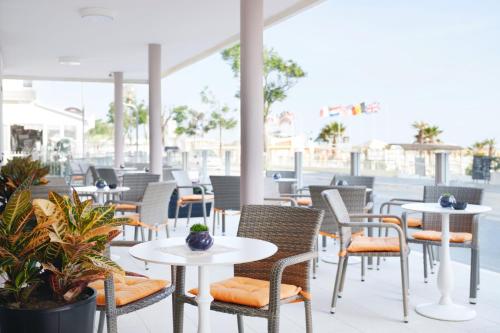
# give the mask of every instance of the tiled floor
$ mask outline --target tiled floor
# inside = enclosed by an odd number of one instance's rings
[[[389,259],[382,263],[380,271],[372,270],[367,271],[366,282],[360,282],[360,265],[349,265],[343,298],[338,301],[336,314],[332,316],[329,312],[336,265],[321,263],[318,272],[318,278],[312,282],[314,332],[385,332],[407,332],[444,333],[467,332],[500,333],[500,274],[484,270],[481,273],[481,288],[479,295],[478,304],[474,306],[478,314],[475,320],[464,322],[447,322],[428,319],[417,314],[414,309],[417,304],[436,301],[438,297],[436,277],[432,275],[428,285],[423,282],[421,254],[415,251],[410,256],[410,283],[411,287],[410,304],[410,323],[403,323],[399,263],[399,259]],[[172,332],[172,319],[171,297],[164,301],[141,311],[119,317],[118,325],[120,333]],[[119,263],[127,270],[145,274],[153,277],[170,279],[169,266],[151,265],[148,271],[144,271],[144,264],[131,258],[127,249],[113,249],[113,253],[120,255]],[[305,332],[303,304],[290,304],[282,307],[280,326],[283,333]],[[454,301],[465,305],[468,299],[469,267],[459,263],[454,263],[455,280]],[[213,333],[237,332],[236,318],[234,316],[211,312],[212,329]],[[186,304],[184,332],[196,332],[197,322],[197,309]],[[258,318],[245,318],[245,332],[266,332],[266,321]],[[211,272],[211,279],[215,281],[231,276],[233,267],[215,267]],[[188,268],[187,277],[187,288],[196,286],[196,271]],[[232,216],[228,222],[228,235],[235,235],[238,217]],[[187,231],[183,219],[178,230],[171,235],[185,237]],[[331,242],[328,251],[333,254],[334,248]]]

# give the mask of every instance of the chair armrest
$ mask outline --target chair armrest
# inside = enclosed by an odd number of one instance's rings
[[[372,202],[368,202],[364,208],[364,212],[368,212],[367,213],[373,209],[374,205],[374,203]]]
[[[308,252],[280,259],[274,263],[271,269],[270,278],[270,298],[269,309],[276,309],[280,301],[280,294],[282,275],[284,270],[289,266],[309,261],[319,256],[317,252]]]
[[[283,202],[290,203],[292,207],[296,207],[297,205],[297,201],[292,198],[283,197],[277,198],[266,197],[265,199],[264,197],[264,201],[268,201]]]

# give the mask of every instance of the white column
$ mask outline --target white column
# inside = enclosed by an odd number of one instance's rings
[[[114,166],[118,168],[124,163],[124,109],[123,86],[123,72],[113,72],[114,84]]]
[[[263,92],[263,0],[240,0],[240,7],[241,71],[240,75],[241,79],[240,93],[241,103],[241,174],[240,183],[241,204],[261,204],[263,200],[264,185],[263,178],[264,129],[263,118],[264,99]]]
[[[162,159],[163,153],[161,129],[161,45],[157,44],[149,44],[148,49],[149,88],[149,151],[150,169],[152,173],[162,175]]]

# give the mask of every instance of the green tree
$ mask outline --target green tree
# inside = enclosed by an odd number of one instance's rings
[[[185,105],[176,107],[172,110],[174,113],[172,118],[176,123],[176,127],[175,132],[177,136],[184,135],[196,139],[197,136],[201,136],[208,131],[206,125],[205,113],[200,112]]]
[[[488,156],[492,158],[495,157],[496,151],[496,140],[492,138],[493,139],[487,139],[483,141],[483,143],[488,152]]]
[[[306,76],[305,72],[294,60],[286,60],[280,56],[277,52],[272,49],[265,48],[263,56],[264,68],[263,67],[264,76],[263,80],[264,98],[264,123],[265,129],[268,117],[272,111],[272,105],[277,102],[283,101],[287,98],[289,90],[297,83],[299,79]],[[240,45],[238,44],[222,51],[221,56],[230,66],[235,77],[239,77],[240,73]],[[239,99],[239,90],[236,95]],[[264,148],[266,149],[266,143]]]
[[[424,130],[429,126],[426,122],[420,121],[418,122],[414,122],[412,125],[413,128],[417,130],[417,134],[413,137],[415,137],[415,143],[417,143],[421,144],[425,143],[425,139]]]
[[[334,146],[336,146],[339,140],[341,140],[344,136],[344,135],[346,128],[342,123],[338,122],[334,121],[336,122],[331,122],[331,123],[324,126],[321,130],[316,140],[322,142],[326,142],[330,143]]]
[[[433,144],[441,142],[438,136],[444,132],[437,126],[431,125],[427,123],[422,121],[412,123],[412,127],[417,130],[417,134],[415,136],[415,143],[422,144]]]
[[[207,132],[211,130],[218,129],[219,143],[219,156],[223,157],[222,156],[222,131],[231,129],[237,126],[238,121],[234,118],[230,117],[230,114],[236,112],[236,109],[232,109],[226,104],[222,104],[217,100],[212,92],[206,88],[200,93],[202,102],[210,107],[210,117],[207,124],[205,126],[204,131]]]
[[[113,134],[113,127],[108,123],[102,119],[96,119],[95,123],[94,128],[92,128],[87,131],[87,135],[92,139],[111,139],[111,138]]]

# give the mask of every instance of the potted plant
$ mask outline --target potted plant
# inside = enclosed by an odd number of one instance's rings
[[[129,219],[114,219],[114,210],[113,206],[94,207],[90,200],[81,202],[75,191],[72,198],[61,196],[55,193],[49,193],[49,200],[39,199],[31,200],[29,181],[20,186],[10,198],[0,219],[0,273],[5,283],[0,289],[0,332],[73,333],[93,333],[95,306],[95,291],[87,286],[90,282],[105,278],[107,274],[115,273],[123,274],[122,269],[104,255],[107,244],[120,233],[119,227]]]
[[[44,185],[48,183],[48,180],[44,177],[48,174],[49,169],[43,166],[41,162],[37,160],[33,160],[31,156],[25,157],[15,157],[9,160],[0,170],[0,213],[4,210],[7,202],[16,189],[30,177],[30,185]]]
[[[450,208],[456,201],[455,197],[450,193],[443,193],[439,198],[438,203],[439,201],[440,206],[444,208]]]
[[[213,245],[214,241],[210,234],[207,226],[202,224],[194,224],[190,229],[190,233],[186,239],[186,243],[192,251],[204,251],[209,249]]]

